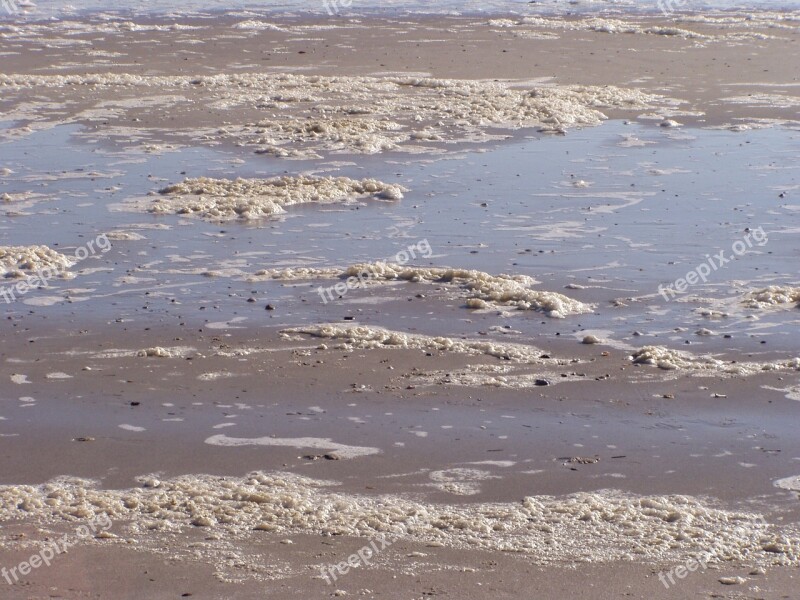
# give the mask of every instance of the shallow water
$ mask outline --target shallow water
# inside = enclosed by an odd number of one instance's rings
[[[61,126],[0,146],[0,163],[15,172],[2,181],[8,193],[34,192],[44,197],[11,204],[21,215],[4,220],[6,244],[45,244],[67,255],[105,231],[134,231],[145,240],[113,240],[109,253],[96,253],[71,270],[86,273],[68,281],[50,281],[50,288],[32,291],[10,306],[11,310],[138,320],[145,314],[194,315],[220,329],[340,320],[352,314],[361,322],[435,334],[470,334],[502,326],[520,333],[501,337],[545,346],[554,334],[581,337],[590,331],[620,348],[656,344],[699,352],[752,353],[773,359],[795,351],[800,312],[790,304],[766,310],[746,309],[741,302],[749,291],[772,285],[798,285],[796,235],[800,227],[800,206],[794,202],[800,168],[794,159],[799,133],[785,128],[741,132],[695,129],[670,129],[612,121],[602,126],[571,132],[565,136],[521,136],[480,153],[467,152],[422,159],[400,154],[335,158],[339,161],[288,161],[246,153],[190,148],[159,154],[128,155],[116,148],[83,142],[76,126]],[[403,184],[410,190],[401,201],[365,200],[346,204],[294,206],[279,218],[247,222],[209,223],[195,218],[121,211],[124,202],[189,177],[263,177],[308,171]],[[463,307],[466,296],[457,286],[417,283],[395,283],[351,290],[344,299],[325,303],[315,290],[337,280],[246,282],[257,270],[296,267],[346,267],[355,263],[397,259],[397,253],[424,240],[431,246],[431,258],[420,255],[409,264],[456,267],[531,276],[540,282],[534,289],[561,293],[595,307],[594,313],[555,320],[533,311],[474,311]],[[682,295],[668,301],[658,291],[720,252],[732,259]],[[733,254],[747,238],[752,243],[740,257]],[[264,312],[266,302],[279,306],[279,311]],[[424,301],[407,301],[421,292]]]
[[[384,13],[445,14],[515,13],[530,14],[618,13],[631,12],[652,13],[671,12],[675,9],[688,12],[697,12],[714,9],[767,10],[799,9],[800,3],[796,0],[750,0],[746,2],[734,0],[617,0],[548,0],[532,3],[527,0],[287,0],[273,1],[269,0],[253,1],[183,0],[179,3],[168,0],[127,0],[114,3],[114,9],[101,0],[77,0],[66,5],[56,0],[38,0],[34,2],[17,2],[24,13],[36,18],[58,16],[89,12],[145,14],[160,13],[178,14],[244,10],[282,14],[312,14],[350,15]]]

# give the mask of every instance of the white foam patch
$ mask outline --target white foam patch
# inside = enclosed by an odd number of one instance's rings
[[[791,96],[784,94],[753,93],[742,96],[731,97],[721,99],[725,102],[733,104],[743,104],[766,108],[794,108],[800,106],[800,96]]]
[[[23,304],[31,306],[44,307],[52,306],[61,302],[65,302],[65,298],[60,296],[35,296],[37,297],[26,298],[22,300]]]
[[[300,334],[341,341],[337,348],[351,350],[355,348],[366,349],[382,348],[387,349],[412,349],[436,352],[448,352],[471,355],[485,355],[520,363],[540,364],[555,363],[552,359],[541,359],[542,351],[530,345],[494,342],[486,340],[465,340],[446,337],[404,333],[383,328],[366,326],[342,326],[333,324],[284,329],[281,333],[286,337],[292,334]]]
[[[466,305],[471,308],[483,309],[503,306],[512,306],[520,310],[536,310],[554,318],[564,318],[571,315],[591,312],[594,307],[559,293],[542,290],[529,289],[540,282],[526,275],[492,275],[481,271],[446,267],[415,267],[383,262],[354,264],[344,270],[334,267],[313,268],[309,267],[300,267],[285,269],[259,270],[247,281],[254,281],[265,278],[287,280],[324,279],[346,278],[355,286],[402,281],[450,286],[469,292]]]
[[[203,373],[196,378],[201,381],[213,381],[221,379],[230,378],[235,377],[235,374],[227,371],[219,371],[215,372],[211,372]]]
[[[284,213],[286,207],[310,203],[325,204],[369,197],[388,200],[400,200],[406,189],[398,185],[384,183],[374,179],[355,180],[345,177],[282,176],[270,179],[215,179],[203,177],[184,181],[160,190],[161,197],[154,200],[141,200],[130,202],[129,206],[157,214],[173,214],[197,217],[212,221],[253,220]]]
[[[800,492],[800,476],[793,476],[777,480],[774,483],[775,487],[791,491]]]
[[[429,474],[430,479],[434,482],[432,486],[442,491],[456,495],[474,495],[481,492],[480,482],[491,479],[496,479],[499,477],[494,476],[489,472],[484,470],[463,468],[451,468],[449,469],[434,471]]]
[[[537,128],[543,131],[564,133],[568,128],[597,125],[607,118],[600,109],[645,110],[659,102],[658,96],[612,86],[567,86],[514,84],[498,81],[461,80],[403,76],[399,77],[310,76],[288,73],[246,73],[196,76],[145,76],[128,73],[99,73],[88,75],[42,75],[0,74],[0,88],[25,100],[37,94],[45,97],[49,89],[68,90],[72,93],[113,89],[119,99],[141,96],[147,88],[178,95],[217,111],[244,106],[255,106],[271,115],[256,123],[188,131],[198,143],[226,141],[253,147],[256,152],[289,158],[318,158],[320,152],[352,152],[369,153],[391,150],[414,152],[441,152],[430,145],[440,141],[481,141],[489,138],[489,128]],[[121,108],[103,108],[95,116],[126,123],[127,112]],[[141,129],[131,130],[128,137],[141,136]],[[64,119],[63,108],[51,118]],[[68,118],[82,118],[79,113]]]
[[[253,30],[262,31],[267,30],[285,32],[291,31],[288,29],[272,23],[251,19],[248,20],[239,22],[231,26],[235,29],[244,30]]]
[[[660,25],[652,25],[629,20],[601,17],[586,17],[574,19],[567,19],[547,17],[535,17],[531,16],[513,22],[505,18],[501,23],[492,20],[488,23],[507,28],[535,27],[547,29],[569,31],[587,31],[610,34],[625,34],[652,35],[672,37],[708,42],[774,39],[774,36],[754,31],[727,31],[720,33],[702,33],[684,28]]]
[[[116,353],[109,351],[96,355],[96,358],[110,358],[134,356],[141,357],[172,358],[183,358],[194,352],[195,348],[182,346],[174,347],[162,347],[158,346],[136,351],[119,351]]]
[[[141,234],[137,232],[133,231],[121,230],[115,230],[105,234],[108,239],[114,241],[140,241],[148,239]]]
[[[782,286],[769,286],[767,287],[747,294],[742,301],[745,307],[753,309],[763,310],[783,306],[790,304],[800,306],[800,287]]]
[[[372,455],[380,453],[378,448],[352,446],[337,443],[328,438],[314,438],[310,437],[300,438],[278,438],[272,437],[248,438],[232,438],[220,433],[206,439],[205,443],[218,446],[233,447],[256,445],[257,446],[272,446],[289,447],[301,449],[307,448],[324,450],[335,454],[341,458],[353,458]]]
[[[678,564],[697,554],[711,552],[711,563],[726,560],[764,566],[779,564],[797,566],[800,562],[800,541],[796,524],[767,525],[759,515],[725,510],[703,500],[683,495],[637,496],[608,490],[564,496],[530,496],[514,503],[433,503],[402,496],[366,496],[329,490],[335,484],[284,473],[252,473],[244,477],[189,475],[163,480],[145,477],[141,487],[126,489],[101,489],[98,482],[64,477],[39,485],[0,485],[0,520],[45,524],[91,519],[107,514],[120,532],[142,549],[157,552],[168,546],[173,557],[184,550],[191,560],[197,560],[195,538],[174,535],[194,526],[207,528],[204,556],[221,568],[232,569],[231,548],[239,540],[253,540],[252,535],[283,537],[291,534],[353,536],[369,539],[384,533],[413,543],[436,544],[454,548],[520,552],[536,564],[576,564],[633,561],[641,563]],[[435,476],[435,483],[480,482],[485,475],[447,472]],[[258,570],[243,561],[240,577],[257,577]]]
[[[76,264],[70,258],[43,245],[35,245],[33,246],[0,246],[0,277],[7,278],[24,278],[46,269],[58,273]]]
[[[623,341],[614,339],[617,334],[614,330],[600,329],[585,329],[572,335],[585,344],[601,344],[619,350],[628,351],[635,350],[635,348]]]
[[[636,364],[643,364],[655,366],[663,370],[672,371],[682,370],[691,372],[696,375],[711,376],[719,375],[746,376],[769,371],[800,371],[800,358],[795,358],[784,361],[772,362],[727,362],[707,356],[697,356],[684,351],[673,350],[662,346],[646,346],[632,353],[631,360]]]
[[[51,372],[44,377],[47,379],[55,380],[66,379],[70,379],[74,377],[62,372]]]
[[[508,468],[516,465],[516,461],[504,460],[486,460],[484,461],[477,461],[465,463],[464,464],[480,466],[493,466],[505,468]]]
[[[16,384],[28,384],[32,383],[28,380],[28,376],[23,374],[12,374],[10,377],[11,381]]]
[[[760,387],[767,389],[784,393],[786,398],[791,400],[800,401],[800,386],[781,388],[765,385]]]
[[[141,432],[146,431],[146,428],[138,426],[136,426],[128,424],[121,424],[117,426],[121,429],[134,432]]]

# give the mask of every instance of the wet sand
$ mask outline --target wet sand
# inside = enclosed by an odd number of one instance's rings
[[[11,592],[10,598],[29,598],[51,593],[54,588],[61,590],[64,597],[80,598],[89,597],[140,598],[143,593],[157,600],[179,597],[258,599],[298,596],[324,598],[351,589],[348,594],[390,599],[419,598],[452,595],[468,599],[492,597],[511,599],[525,594],[529,597],[557,600],[566,596],[572,598],[594,598],[620,596],[635,598],[682,598],[692,595],[712,595],[717,598],[763,598],[771,600],[789,598],[796,581],[795,570],[773,568],[763,575],[748,576],[749,568],[725,566],[691,574],[685,580],[675,579],[678,585],[667,589],[658,579],[658,572],[651,567],[629,564],[536,567],[517,557],[484,552],[468,552],[398,543],[388,565],[373,564],[369,569],[353,569],[338,590],[311,575],[319,576],[317,571],[283,579],[268,585],[237,585],[234,593],[230,584],[219,583],[204,565],[154,560],[135,550],[120,548],[110,557],[107,549],[83,547],[71,552],[45,574],[36,572],[26,592]],[[263,541],[254,549],[268,565],[273,554],[281,554],[296,563],[344,560],[362,547],[363,540],[334,539],[329,541],[312,538],[294,538],[292,547]],[[718,580],[730,576],[748,577],[755,590],[743,592],[741,585],[721,585]]]
[[[658,17],[620,17],[616,23],[670,33],[609,33],[590,19],[544,19],[527,24],[520,19],[454,17],[390,18],[365,21],[345,18],[314,20],[226,17],[209,19],[139,22],[140,29],[115,26],[76,26],[59,48],[48,48],[47,39],[32,40],[30,36],[60,31],[58,24],[24,28],[2,40],[3,51],[15,53],[12,67],[5,74],[131,73],[141,75],[204,75],[263,72],[332,76],[368,76],[415,74],[436,78],[538,81],[542,83],[634,87],[684,101],[679,111],[703,113],[683,116],[688,122],[719,126],[733,118],[797,119],[796,92],[797,32],[792,13],[767,13],[764,18],[733,17],[728,24],[723,12],[716,24]],[[137,127],[166,125],[170,130],[181,129],[185,107],[179,112],[148,114]],[[193,128],[218,125],[218,115],[188,112],[186,126]],[[734,103],[725,99],[756,94],[785,96],[791,106],[771,106],[763,97]],[[552,34],[552,40],[523,36],[526,32]],[[189,43],[199,35],[214,40],[209,44]],[[578,30],[561,29],[563,22],[577,24]],[[175,29],[175,24],[199,29]],[[246,114],[236,114],[239,123]],[[152,30],[157,25],[167,31]]]
[[[25,332],[36,343],[20,344],[3,367],[3,380],[24,372],[30,384],[14,384],[6,402],[4,430],[18,437],[3,437],[7,481],[34,485],[64,474],[99,480],[104,489],[126,488],[137,476],[156,472],[161,479],[197,472],[236,477],[252,471],[297,473],[313,479],[339,481],[338,491],[374,497],[410,494],[435,503],[520,502],[523,497],[562,496],[610,488],[640,496],[680,494],[715,499],[711,503],[767,516],[768,522],[787,523],[797,519],[796,494],[772,488],[772,481],[793,470],[800,453],[792,422],[797,403],[759,387],[782,383],[777,374],[744,379],[692,378],[634,383],[633,371],[659,371],[653,366],[632,366],[625,353],[566,343],[562,348],[582,361],[564,373],[579,373],[577,380],[524,390],[409,385],[417,372],[464,368],[465,357],[400,350],[341,351],[281,340],[275,331],[264,330],[256,336],[177,332],[127,332],[125,349],[180,343],[198,349],[188,358],[97,358],[93,353],[108,351],[108,340],[91,331],[58,340]],[[92,541],[59,558],[50,569],[35,573],[14,598],[55,586],[68,598],[91,592],[104,597],[137,597],[145,587],[156,597],[172,597],[179,591],[202,597],[282,597],[289,589],[324,595],[334,589],[318,579],[319,563],[334,562],[361,548],[365,538],[259,534],[233,542],[247,558],[238,568],[220,559],[219,548],[192,559],[192,544],[230,544],[222,534],[153,532],[154,539],[127,537],[122,522],[110,529],[123,539]],[[667,561],[537,566],[546,556],[435,548],[408,540],[392,546],[373,568],[349,574],[334,587],[354,593],[369,588],[376,597],[400,598],[432,592],[483,598],[487,588],[511,598],[538,585],[542,597],[598,597],[618,588],[639,597],[680,597],[693,592],[726,592],[718,577],[740,575],[763,592],[786,590],[795,568],[770,567],[764,575],[747,575],[755,565],[736,561],[693,576],[669,592],[657,580],[657,573],[674,567]],[[352,447],[381,449],[377,455],[326,460],[326,448],[249,445],[225,448],[207,442],[219,434],[238,439],[326,438]],[[20,531],[32,542],[69,528],[56,520],[33,530],[24,523],[8,523],[3,565],[32,551],[7,548]],[[258,347],[270,350],[244,358],[214,356],[224,344],[225,351]],[[209,371],[234,373],[232,378],[199,381]],[[557,592],[547,588],[554,576],[566,582]],[[103,573],[120,571],[120,577],[94,574],[99,557]],[[47,379],[54,371],[71,375],[73,379]],[[458,469],[474,469],[486,476],[465,476]],[[290,550],[279,540],[293,540]]]
[[[111,536],[92,536],[2,590],[8,598],[284,598],[288,597],[639,598],[789,598],[800,559],[797,492],[773,485],[798,470],[796,306],[742,308],[751,285],[792,282],[795,220],[790,152],[797,116],[797,29],[772,17],[771,26],[756,19],[723,24],[627,18],[628,33],[607,33],[614,23],[441,18],[303,21],[181,20],[181,27],[150,21],[128,24],[23,25],[0,40],[10,66],[0,77],[6,143],[52,133],[56,154],[75,143],[58,137],[66,126],[112,161],[60,203],[25,195],[25,208],[7,215],[2,244],[50,243],[51,231],[69,232],[65,252],[115,225],[130,233],[111,236],[114,247],[52,291],[38,290],[6,308],[0,356],[3,522],[0,565],[11,569],[94,515],[111,515]],[[352,219],[358,252],[374,262],[397,252],[397,242],[363,230],[400,199],[358,198],[343,205],[295,207],[297,216],[322,214],[325,222],[208,220],[208,210],[116,211],[172,199],[156,190],[196,175],[232,178],[235,161],[265,160],[260,176],[369,167],[391,186],[409,183],[393,171],[414,169],[413,157],[470,160],[471,152],[510,148],[541,130],[575,135],[578,127],[620,127],[621,118],[679,134],[646,143],[672,149],[716,126],[733,136],[766,126],[780,128],[780,145],[770,147],[760,138],[731,138],[730,148],[753,141],[769,149],[755,156],[785,177],[763,187],[773,204],[742,205],[743,187],[733,185],[731,206],[703,205],[707,228],[726,240],[770,216],[772,245],[719,279],[738,291],[724,306],[730,317],[681,314],[670,332],[652,281],[669,281],[669,265],[610,260],[592,288],[575,284],[565,269],[595,269],[590,226],[561,224],[558,238],[535,237],[508,254],[493,254],[451,224],[440,229],[430,266],[473,258],[487,272],[474,280],[384,281],[320,306],[313,288],[345,280],[340,276],[274,279],[255,268],[341,267],[346,237],[334,228]],[[576,310],[554,315],[526,304],[532,294],[490,279],[514,266],[545,281],[523,280],[550,301],[562,292]],[[328,586],[319,573],[385,533],[399,536],[389,548]],[[667,589],[657,576],[718,545],[721,556]],[[616,221],[641,198],[591,196],[579,198]],[[446,208],[425,205],[443,174],[433,171],[403,201],[429,215]],[[509,225],[567,210],[554,205],[505,206]],[[369,326],[348,336],[320,337],[290,329],[328,322],[340,328]],[[664,349],[666,358],[637,364],[636,351],[649,343]],[[705,252],[679,244],[678,275]],[[384,115],[343,111],[349,94],[362,110],[373,99]],[[18,194],[43,181],[5,172]],[[417,336],[374,342],[376,327]],[[523,260],[542,254],[548,278]],[[341,132],[327,134],[328,111],[337,116]],[[530,95],[519,91],[546,83],[562,86]],[[463,81],[419,85],[426,76]],[[249,126],[267,117],[284,125]],[[702,307],[720,305],[702,297],[691,300]],[[700,322],[720,331],[696,334]],[[681,168],[695,160],[687,150]]]

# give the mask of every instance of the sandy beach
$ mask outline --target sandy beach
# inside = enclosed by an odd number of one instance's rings
[[[800,561],[800,442],[795,434],[800,394],[800,276],[797,272],[800,15],[792,11],[625,14],[362,15],[304,16],[240,11],[127,17],[99,15],[0,24],[0,276],[0,359],[0,598],[268,598],[793,598]]]

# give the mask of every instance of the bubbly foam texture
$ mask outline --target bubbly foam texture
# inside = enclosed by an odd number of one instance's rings
[[[490,479],[497,479],[498,477],[492,475],[489,471],[478,469],[459,467],[435,471],[429,473],[429,478],[434,482],[430,485],[441,491],[452,494],[465,496],[474,495],[481,491],[480,482]]]
[[[213,221],[224,221],[238,219],[252,220],[284,213],[287,206],[308,203],[329,203],[367,197],[391,200],[401,199],[406,189],[399,185],[387,184],[374,179],[355,180],[345,177],[282,176],[270,179],[215,179],[203,177],[185,180],[178,184],[169,186],[161,190],[162,197],[147,205],[148,212],[159,214],[165,213],[194,216]]]
[[[233,27],[234,29],[245,30],[251,30],[262,31],[266,30],[277,31],[286,31],[285,28],[272,23],[251,19],[236,23]]]
[[[137,351],[135,355],[139,357],[172,358],[183,358],[195,351],[195,349],[190,347],[162,347],[158,346]],[[130,352],[122,351],[122,356],[129,356]],[[102,357],[107,357],[108,353]]]
[[[253,281],[261,279],[296,280],[325,279],[334,279],[343,276],[343,269],[336,267],[324,267],[320,268],[310,267],[293,267],[285,269],[264,269],[257,271],[251,279]]]
[[[474,388],[481,386],[510,389],[529,389],[545,385],[550,385],[583,379],[573,374],[564,373],[563,369],[557,370],[545,370],[537,369],[536,373],[522,372],[517,368],[504,365],[468,365],[462,369],[449,369],[445,371],[414,372],[411,380],[417,385],[450,385]],[[576,363],[575,359],[557,359],[552,361],[554,365],[563,366]]]
[[[33,246],[0,246],[0,277],[13,278],[24,278],[44,269],[60,271],[67,269],[75,264],[70,258],[43,245],[35,245]]]
[[[112,231],[105,234],[108,239],[114,241],[141,241],[146,239],[146,237],[139,233],[134,231],[120,230],[115,230],[117,231]]]
[[[166,535],[170,552],[178,553],[181,546],[192,543],[175,534],[193,526],[206,528],[208,549],[216,544],[226,549],[237,540],[251,540],[264,535],[341,535],[371,538],[384,533],[411,542],[439,544],[455,548],[521,552],[539,564],[558,562],[570,564],[624,560],[667,563],[700,553],[758,564],[800,564],[800,542],[793,526],[766,526],[757,515],[724,510],[687,496],[633,496],[611,491],[580,493],[562,497],[534,496],[515,503],[438,504],[399,496],[367,496],[331,491],[334,482],[318,481],[290,474],[255,472],[243,477],[187,475],[165,480],[143,476],[141,488],[102,490],[97,482],[64,477],[39,485],[0,486],[0,517],[5,521],[23,520],[39,524],[90,519],[107,514],[118,531],[144,549],[163,552]],[[485,475],[445,471],[433,475],[434,484],[474,483]],[[235,568],[222,552],[216,559],[229,568]],[[459,486],[447,490],[462,493],[474,490]]]
[[[248,143],[258,145],[258,152],[284,158],[312,158],[320,155],[299,150],[295,145],[313,142],[329,151],[348,151],[369,154],[398,149],[400,144],[411,139],[412,135],[402,131],[402,127],[399,123],[365,118],[317,118],[307,119],[262,120],[245,130],[253,133],[255,137],[248,139]]]
[[[497,27],[512,28],[523,26],[566,31],[590,31],[611,34],[631,34],[668,36],[700,41],[723,41],[760,40],[771,39],[775,37],[758,31],[745,30],[702,33],[681,27],[645,24],[634,21],[611,18],[596,17],[573,19],[567,19],[543,17],[526,17],[516,21],[505,19],[498,21],[490,21],[489,24]],[[705,24],[721,25],[721,23],[706,22]]]
[[[522,310],[536,310],[554,318],[564,318],[571,315],[590,313],[593,307],[559,293],[541,290],[533,290],[529,288],[540,282],[526,275],[492,275],[481,271],[446,267],[425,267],[407,266],[379,261],[374,263],[362,263],[353,265],[344,270],[333,268],[300,268],[280,270],[264,270],[257,272],[255,276],[279,279],[298,279],[354,277],[365,283],[387,281],[406,281],[420,283],[433,283],[457,286],[472,293],[466,304],[471,308],[489,308],[503,306],[512,306]]]
[[[786,478],[780,479],[775,481],[774,484],[776,487],[787,490],[796,492],[800,492],[800,476],[792,476]]]
[[[632,353],[632,361],[636,364],[652,365],[664,370],[685,370],[692,371],[697,374],[711,376],[723,374],[745,376],[763,372],[781,370],[800,370],[800,358],[794,358],[786,361],[772,362],[727,362],[706,356],[697,356],[686,352],[674,350],[661,346],[646,346]]]
[[[334,324],[326,324],[283,329],[282,334],[287,337],[292,334],[299,334],[339,341],[341,349],[368,349],[379,348],[410,349],[434,352],[449,352],[470,355],[486,355],[518,363],[535,364],[557,364],[557,360],[540,358],[543,352],[533,346],[480,340],[456,339],[447,337],[405,333],[377,327],[363,326],[342,326]]]
[[[788,304],[793,304],[800,305],[800,287],[780,286],[771,286],[748,294],[742,302],[747,308],[758,309],[766,309]]]
[[[559,293],[529,289],[538,281],[530,277],[522,275],[502,275],[494,276],[481,271],[464,269],[407,267],[389,263],[357,264],[347,270],[347,276],[356,276],[360,273],[367,272],[378,278],[414,281],[428,281],[440,283],[449,283],[461,286],[475,294],[466,303],[471,308],[490,308],[497,305],[512,306],[522,310],[534,310],[544,312],[550,317],[563,318],[570,315],[592,312],[592,307]]]
[[[141,96],[141,88],[156,88],[162,93],[181,94],[216,111],[243,107],[272,112],[260,121],[243,125],[226,124],[217,129],[189,133],[200,143],[222,139],[242,145],[253,146],[255,151],[286,157],[308,158],[323,152],[347,152],[370,153],[386,150],[432,151],[431,147],[419,145],[444,140],[471,141],[485,139],[487,128],[535,128],[550,132],[563,132],[570,128],[599,125],[606,117],[600,109],[610,108],[640,111],[653,108],[660,97],[637,90],[608,86],[542,86],[531,89],[494,81],[398,77],[310,76],[294,74],[250,73],[196,76],[144,76],[127,73],[101,73],[89,75],[34,75],[0,74],[0,86],[9,92],[44,93],[53,88],[54,93],[99,92],[113,88],[123,102],[126,97]],[[119,120],[130,108],[119,104],[99,109],[109,119]]]

